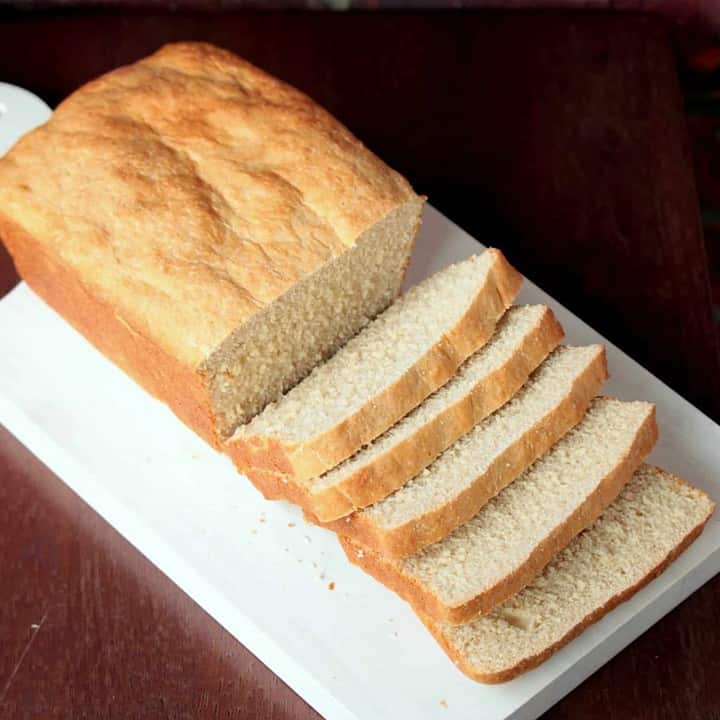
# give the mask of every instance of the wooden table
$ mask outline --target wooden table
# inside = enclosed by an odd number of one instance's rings
[[[239,14],[85,11],[0,15],[0,79],[30,88],[53,104],[91,76],[151,51],[163,41],[200,38],[230,47],[309,92],[338,116],[451,217],[487,243],[500,245],[521,270],[715,418],[720,417],[720,361],[710,311],[706,264],[673,53],[663,24],[645,17],[596,14]],[[127,543],[4,430],[0,435],[0,718],[311,718],[317,715]],[[720,718],[720,578],[713,580],[550,711],[550,718]],[[1,255],[0,293],[16,283],[9,258]]]

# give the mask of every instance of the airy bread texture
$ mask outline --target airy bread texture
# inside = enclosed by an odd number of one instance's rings
[[[336,468],[317,478],[308,481],[308,511],[324,522],[329,522],[380,500],[401,487],[431,463],[436,457],[475,425],[510,399],[525,382],[530,374],[560,342],[563,331],[550,309],[544,306],[517,306],[509,309],[500,322],[490,341],[466,361],[451,380],[385,433]]]
[[[630,479],[657,440],[657,427],[653,405],[641,402],[625,402],[608,398],[596,398],[582,421],[518,478],[485,505],[476,516],[443,540],[404,560],[391,560],[366,549],[347,539],[340,538],[349,559],[409,601],[417,611],[436,620],[453,625],[463,624],[485,613],[527,585],[561,549],[600,515]]]
[[[536,666],[579,634],[585,627],[599,619],[659,575],[701,532],[714,510],[714,503],[706,494],[660,468],[643,465],[617,499],[594,524],[557,555],[531,584],[496,608],[492,613],[465,625],[455,627],[423,617],[425,623],[451,658],[465,674],[478,681],[486,683],[504,682]]]
[[[422,201],[405,181],[306,96],[228,52],[202,43],[169,44],[154,55],[88,83],[61,104],[47,124],[25,136],[0,163],[0,236],[7,245],[24,280],[110,358],[171,407],[182,420],[216,445],[336,350],[397,297],[419,223]]]
[[[521,473],[582,419],[591,401],[608,376],[603,346],[594,345],[586,347],[560,346],[551,354],[514,398],[460,439],[423,472],[389,497],[347,517],[324,525],[382,554],[394,557],[407,557],[440,540],[474,516],[480,508]]]
[[[256,480],[253,470],[283,476],[279,494],[289,499],[302,500],[305,480],[326,471],[356,452],[396,422],[452,377],[462,363],[490,338],[498,321],[515,298],[522,280],[497,249],[489,249],[482,254],[448,267],[413,288],[278,401],[268,406],[247,425],[240,427],[227,445],[227,450],[241,472]]]

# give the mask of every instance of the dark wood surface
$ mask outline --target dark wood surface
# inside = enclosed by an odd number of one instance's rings
[[[7,14],[0,20],[0,79],[27,87],[53,103],[92,76],[175,39],[207,39],[236,50],[309,92],[334,112],[451,217],[487,243],[500,245],[520,269],[714,417],[720,417],[720,363],[710,308],[705,256],[672,51],[662,24],[642,17],[586,14],[214,15],[82,12]],[[317,715],[165,578],[6,432],[0,431],[0,718],[309,718]],[[549,712],[551,718],[720,718],[720,581],[717,577]],[[16,282],[5,254],[0,256],[0,293]]]

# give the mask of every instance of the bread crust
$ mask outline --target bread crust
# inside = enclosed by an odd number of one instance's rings
[[[122,320],[113,307],[103,300],[57,257],[49,257],[40,243],[16,223],[0,213],[0,235],[10,251],[19,274],[38,295],[125,372],[153,395],[168,404],[177,417],[213,446],[219,447],[219,440],[216,435],[214,417],[202,377],[195,369],[183,364],[176,358],[166,352],[141,330]]]
[[[526,381],[528,377],[558,344],[563,336],[562,328],[549,308],[546,307],[529,334],[525,336],[511,357],[468,393],[438,416],[418,429],[414,434],[388,449],[371,463],[360,468],[333,486],[316,491],[310,489],[308,496],[310,502],[307,510],[323,522],[330,522],[383,499],[402,486],[426,467],[441,453],[476,424],[507,402]]]
[[[594,522],[615,499],[657,442],[658,434],[655,407],[652,406],[629,447],[612,471],[601,480],[594,492],[583,501],[562,524],[553,529],[535,548],[523,564],[497,582],[494,586],[456,606],[449,606],[414,577],[405,575],[396,562],[363,547],[352,540],[340,537],[341,544],[349,560],[367,572],[411,604],[417,613],[450,625],[462,625],[488,612],[527,585],[538,575],[557,553],[569,544],[574,537]]]
[[[307,516],[310,520],[372,549],[382,555],[397,558],[406,557],[443,538],[475,515],[483,505],[523,471],[536,459],[549,450],[551,446],[582,419],[591,401],[607,378],[607,367],[604,347],[599,346],[596,356],[574,383],[571,390],[562,401],[516,443],[499,456],[485,472],[460,494],[447,503],[404,524],[390,529],[382,528],[372,521],[365,512],[361,511],[329,523],[322,523],[313,516]]]
[[[252,468],[238,470],[246,476],[266,500],[276,501],[281,500],[287,500],[305,509],[310,502],[307,490],[302,484],[293,482],[283,475],[269,471]]]
[[[203,43],[176,43],[93,80],[62,101],[47,123],[24,136],[0,162],[3,212],[43,244],[48,255],[62,254],[134,328],[142,326],[146,335],[188,366],[199,367],[230,336],[302,280],[355,246],[359,236],[405,202],[416,197],[407,181],[373,154],[342,125],[307,96],[226,50]]]
[[[219,448],[234,419],[211,409],[217,378],[233,377],[223,363],[226,349],[232,365],[242,349],[225,345],[290,291],[357,247],[362,236],[406,203],[421,202],[405,179],[382,162],[333,117],[300,92],[227,51],[202,43],[178,43],[165,46],[151,56],[92,80],[65,100],[47,123],[24,136],[0,162],[2,234],[23,279],[111,359],[163,401],[198,434]],[[333,349],[332,337],[317,349],[325,354]]]
[[[307,497],[306,489],[285,491],[289,486],[320,475],[349,457],[386,430],[450,379],[465,360],[491,337],[498,319],[514,300],[522,283],[522,277],[508,262],[499,250],[491,248],[486,251],[494,257],[485,283],[469,307],[450,332],[444,336],[398,380],[344,421],[304,443],[290,444],[273,437],[236,435],[226,445],[226,450],[240,472],[251,478],[263,475],[266,483],[274,485],[284,498],[291,499],[290,495]],[[266,477],[268,473],[285,476],[274,481]]]
[[[540,665],[552,655],[579,635],[590,625],[596,622],[616,607],[630,598],[662,573],[702,532],[714,509],[714,504],[705,518],[701,521],[649,572],[642,579],[615,595],[566,632],[562,637],[540,652],[529,656],[512,666],[496,672],[488,673],[479,672],[459,653],[445,637],[440,626],[431,618],[418,614],[419,617],[449,657],[462,672],[472,679],[485,684],[496,684],[506,682]],[[676,478],[677,482],[690,485],[683,480]]]

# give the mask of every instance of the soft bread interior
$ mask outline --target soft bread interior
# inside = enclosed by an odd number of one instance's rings
[[[413,196],[364,233],[353,248],[309,276],[228,338],[206,361],[201,369],[208,387],[219,431],[226,438],[240,424],[246,422],[309,373],[313,367],[329,356],[393,301],[399,292],[420,219],[423,199]]]
[[[492,339],[462,366],[452,380],[438,390],[422,404],[386,432],[355,455],[324,475],[309,481],[311,492],[320,492],[330,487],[341,484],[343,480],[365,466],[370,465],[374,459],[411,437],[421,428],[473,391],[477,384],[507,362],[523,340],[540,321],[546,309],[543,305],[511,307],[500,322]]]
[[[286,444],[305,442],[336,426],[391,386],[421,358],[435,346],[443,335],[450,332],[468,310],[477,294],[487,282],[494,258],[489,251],[481,255],[449,267],[416,286],[325,363],[317,366],[306,380],[293,388],[278,402],[267,407],[247,425],[239,430],[242,435],[273,437]]]
[[[562,438],[552,449],[485,506],[476,516],[445,539],[402,561],[397,561],[398,570],[422,585],[447,607],[458,607],[500,583],[530,560],[555,532],[570,521],[575,524],[574,514],[580,512],[590,498],[593,502],[583,513],[591,517],[595,506],[601,512],[606,479],[621,469],[621,477],[629,479],[645,454],[650,451],[656,436],[652,405],[644,402],[626,402],[600,396],[594,400],[583,421]],[[557,543],[549,543],[548,551]],[[611,482],[612,487],[622,486]]]
[[[529,429],[552,411],[570,393],[575,381],[603,350],[599,345],[583,347],[560,346],[551,354],[514,398],[453,445],[428,468],[395,493],[362,511],[369,519],[380,527],[389,529],[400,526],[450,501],[457,496],[481,474],[505,448],[523,436]]]

